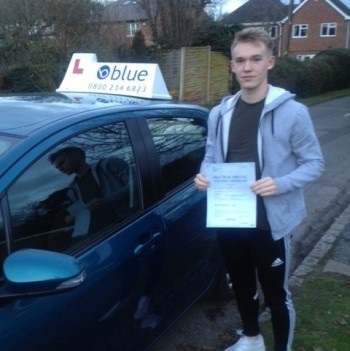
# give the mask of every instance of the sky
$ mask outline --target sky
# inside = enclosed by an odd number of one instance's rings
[[[222,6],[222,13],[229,13],[233,11],[248,1],[249,0],[224,0]],[[283,3],[288,4],[289,4],[289,0],[282,0]],[[299,3],[299,0],[294,0],[294,3],[297,4]]]
[[[222,5],[222,13],[230,13],[243,4],[248,0],[225,0]]]

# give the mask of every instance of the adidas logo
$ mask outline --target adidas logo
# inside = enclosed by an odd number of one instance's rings
[[[281,265],[284,264],[284,260],[283,262],[280,258],[276,258],[272,264],[271,263],[271,267],[276,267]]]

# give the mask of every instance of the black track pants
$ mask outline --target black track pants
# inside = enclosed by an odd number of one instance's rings
[[[295,323],[295,312],[288,287],[288,278],[291,254],[290,234],[277,241],[273,241],[270,230],[231,228],[218,229],[218,238],[223,254],[227,269],[231,277],[239,311],[242,319],[244,335],[253,336],[260,334],[258,321],[259,311],[259,303],[257,283],[258,278],[264,295],[265,303],[270,309],[275,340],[275,351],[291,351],[292,342]]]

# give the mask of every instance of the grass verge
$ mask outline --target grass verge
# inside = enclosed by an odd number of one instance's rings
[[[297,100],[308,106],[310,106],[328,101],[338,98],[349,96],[350,96],[350,87],[346,89],[329,92],[325,94],[318,96],[308,98],[304,99],[299,99]],[[350,351],[350,346],[349,349]]]
[[[306,105],[307,106],[312,106],[321,103],[329,101],[335,99],[343,97],[350,96],[350,88],[349,88],[341,90],[335,91],[334,91],[321,95],[303,99],[296,99],[300,102]],[[221,102],[219,101],[214,104],[204,105],[203,106],[209,109],[213,108],[213,107],[219,103]],[[350,347],[349,346],[349,350],[346,351],[350,351]]]
[[[293,300],[297,315],[295,334],[293,346],[294,351],[350,351],[350,278],[343,276],[323,273],[316,271],[306,278],[301,287],[296,288],[293,292]],[[270,322],[264,322],[261,326],[266,342],[266,346],[267,350],[273,350],[272,334]]]

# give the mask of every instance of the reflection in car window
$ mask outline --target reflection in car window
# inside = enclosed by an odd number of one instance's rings
[[[29,168],[15,183],[9,190],[9,200],[15,249],[26,247],[42,248],[57,251],[63,251],[90,241],[98,235],[108,232],[120,223],[126,220],[140,208],[139,190],[133,152],[124,123],[117,123],[112,125],[99,127],[79,135],[69,140],[49,151]]]
[[[3,217],[2,212],[0,207],[0,276],[2,273],[3,262],[6,255],[6,247],[5,234],[5,230]]]
[[[168,192],[180,185],[185,181],[192,178],[199,170],[201,162],[204,156],[207,130],[205,120],[190,118],[177,118],[171,117],[162,119],[148,118],[148,122],[155,145],[159,155],[161,168],[166,192]]]

